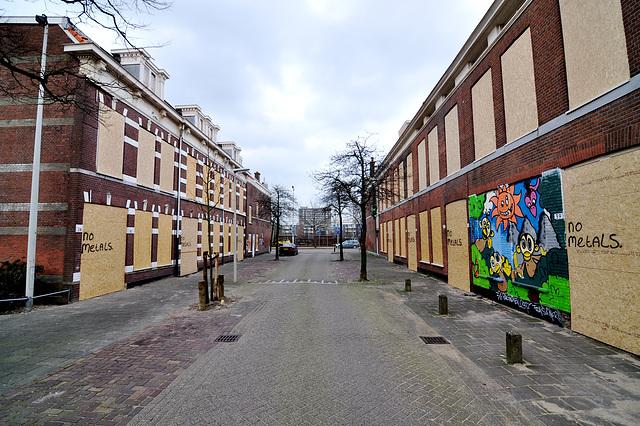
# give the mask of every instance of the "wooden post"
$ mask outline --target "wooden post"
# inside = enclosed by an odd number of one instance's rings
[[[224,275],[218,275],[219,299],[224,299]]]
[[[203,312],[206,308],[206,290],[205,281],[201,279],[198,283],[198,292],[199,296],[198,301],[199,310]]]
[[[439,295],[439,314],[442,315],[448,315],[448,303],[447,296],[445,295]]]
[[[411,292],[411,279],[405,279],[405,292]]]
[[[511,331],[506,333],[506,359],[508,364],[514,364],[523,362],[522,349],[522,338],[520,334],[516,331]]]
[[[214,300],[218,300],[219,298],[219,274],[218,276],[219,268],[219,264],[220,256],[219,252],[216,256],[215,262],[215,295]]]
[[[208,252],[206,251],[204,252],[203,253],[203,279],[205,283],[205,298],[207,305],[210,301],[209,294],[208,288],[209,290],[209,282],[207,274],[208,267],[207,266],[208,256]]]

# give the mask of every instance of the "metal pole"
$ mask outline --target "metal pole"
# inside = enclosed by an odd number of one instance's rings
[[[237,218],[236,213],[237,207],[236,194],[237,190],[236,173],[234,168],[233,173],[233,184],[234,188],[233,193],[233,221],[234,229],[233,233],[234,237],[234,243],[233,272],[233,282],[236,283],[237,279]]]
[[[35,135],[33,163],[30,208],[28,236],[27,259],[26,284],[25,296],[27,297],[27,311],[31,311],[33,303],[35,275],[36,259],[37,228],[38,212],[39,188],[40,161],[43,119],[44,89],[42,82],[40,82],[39,88]],[[44,24],[43,46],[42,51],[40,76],[43,80],[46,70],[46,56],[48,36],[48,22],[45,14],[35,18],[39,24]]]
[[[293,185],[292,187],[293,200],[294,208],[294,213],[292,229],[292,244],[295,244],[295,230],[296,226],[295,224],[296,220],[295,209],[295,188]]]

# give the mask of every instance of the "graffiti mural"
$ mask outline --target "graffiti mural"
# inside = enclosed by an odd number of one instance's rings
[[[493,191],[469,197],[469,205],[472,279],[474,286],[495,292],[497,300],[508,301],[519,307],[526,306],[556,322],[562,322],[559,311],[570,313],[570,301],[567,256],[565,242],[565,225],[563,211],[560,170],[553,170],[540,176],[515,183],[501,185]]]

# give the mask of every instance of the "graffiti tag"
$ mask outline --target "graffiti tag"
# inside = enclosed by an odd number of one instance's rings
[[[615,249],[623,247],[621,243],[616,237],[615,232],[606,236],[604,232],[599,235],[592,236],[588,235],[584,237],[580,236],[570,235],[567,242],[567,247],[590,248],[596,248]],[[570,234],[579,233],[582,231],[583,226],[581,222],[574,223],[570,221],[567,226],[567,229]]]
[[[82,237],[82,248],[81,253],[92,253],[105,251],[109,251],[113,250],[111,242],[93,242],[95,236],[93,233],[83,232]]]
[[[551,321],[556,321],[564,326],[562,316],[559,310],[546,306],[524,300],[510,295],[502,292],[497,292],[496,294],[499,301],[505,301],[510,303],[523,310],[528,311],[533,310],[540,315],[544,317],[548,317]]]

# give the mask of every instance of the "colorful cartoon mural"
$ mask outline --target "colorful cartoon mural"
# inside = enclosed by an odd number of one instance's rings
[[[560,170],[553,170],[540,176],[512,184],[502,184],[494,191],[469,197],[469,204],[472,278],[474,286],[495,292],[499,300],[506,301],[526,310],[533,310],[558,322],[563,323],[561,312],[570,312],[570,300],[567,257],[565,239]]]

